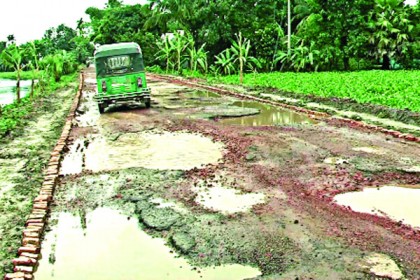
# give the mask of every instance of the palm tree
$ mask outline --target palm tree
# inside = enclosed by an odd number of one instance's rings
[[[15,71],[16,75],[16,98],[18,103],[19,103],[21,98],[20,95],[20,86],[21,74],[23,70],[26,66],[22,64],[23,54],[23,52],[19,47],[12,43],[9,47],[4,50],[1,54],[1,58],[2,62],[6,67],[10,67],[11,68]]]

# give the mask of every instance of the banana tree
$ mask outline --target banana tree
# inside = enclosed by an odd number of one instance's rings
[[[243,38],[241,32],[238,33],[240,34],[236,34],[236,41],[232,41],[231,50],[233,54],[233,64],[239,64],[240,85],[243,83],[243,75],[245,67],[246,67],[255,71],[256,68],[260,68],[261,66],[260,62],[257,59],[250,55],[251,44],[249,39]]]
[[[187,48],[189,66],[191,71],[197,71],[199,65],[205,74],[208,70],[208,66],[207,53],[209,53],[205,51],[204,48],[206,44],[204,43],[199,49],[195,48],[195,42],[191,35],[188,39],[188,50]]]
[[[215,69],[217,73],[222,73],[226,75],[230,75],[231,73],[235,72],[235,67],[233,63],[234,59],[234,58],[231,52],[231,49],[226,49],[219,54],[215,56],[215,60],[214,65],[215,63]]]
[[[180,32],[175,32],[174,34],[174,38],[169,41],[171,48],[174,52],[175,56],[175,62],[177,67],[177,71],[181,73],[181,59],[189,43],[188,42],[187,37],[182,34],[178,33]]]
[[[26,50],[27,54],[29,54],[29,61],[28,66],[31,71],[31,84],[30,97],[32,101],[32,98],[33,100],[35,79],[38,78],[39,81],[39,64],[38,53],[34,42],[30,42]],[[38,84],[41,85],[41,88],[43,83],[42,82]],[[43,89],[40,90],[43,91]]]
[[[170,59],[173,51],[172,46],[169,41],[169,39],[170,38],[166,37],[162,40],[158,40],[157,43],[159,50],[156,54],[155,57],[157,60],[162,60],[166,61],[166,73],[170,72],[169,71],[169,67],[171,63]]]
[[[11,68],[15,71],[16,75],[16,99],[19,104],[21,98],[20,93],[20,86],[21,74],[24,69],[26,66],[22,64],[23,54],[23,50],[14,44],[11,44],[9,47],[4,50],[1,54],[1,59],[3,64],[7,67]]]

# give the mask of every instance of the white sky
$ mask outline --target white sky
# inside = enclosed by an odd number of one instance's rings
[[[73,28],[76,28],[76,22],[83,16],[85,20],[89,20],[88,16],[84,13],[87,8],[93,6],[100,8],[104,7],[108,0],[1,0],[0,31],[0,41],[6,41],[9,34],[14,34],[18,44],[37,39],[41,39],[45,31],[52,27],[56,27],[62,23]],[[122,0],[126,4],[146,3],[148,0]],[[415,4],[418,0],[405,0],[409,4]]]
[[[85,13],[86,8],[93,6],[100,8],[104,8],[108,0],[1,0],[0,31],[0,41],[6,41],[9,34],[14,34],[18,44],[37,39],[41,39],[47,29],[58,26],[63,23],[75,29],[77,20],[83,17],[85,21],[90,19]],[[123,0],[125,4],[147,3],[147,0]]]

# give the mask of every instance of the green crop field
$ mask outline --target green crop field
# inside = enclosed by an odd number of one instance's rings
[[[278,72],[257,74],[247,74],[244,78],[244,85],[251,86],[259,86],[275,88],[285,91],[308,95],[309,94],[324,97],[328,97],[349,98],[360,103],[367,103],[379,105],[383,105],[398,109],[408,109],[415,112],[420,112],[420,71],[377,71],[341,72],[292,73],[291,72],[283,73]],[[220,78],[221,82],[231,84],[238,84],[239,80],[237,74]]]

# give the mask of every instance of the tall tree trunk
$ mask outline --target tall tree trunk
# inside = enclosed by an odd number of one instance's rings
[[[343,60],[344,70],[348,71],[350,67],[349,64],[349,57],[345,57],[347,56],[343,57]]]
[[[383,57],[382,69],[385,70],[390,70],[390,60],[389,56],[385,54]]]

